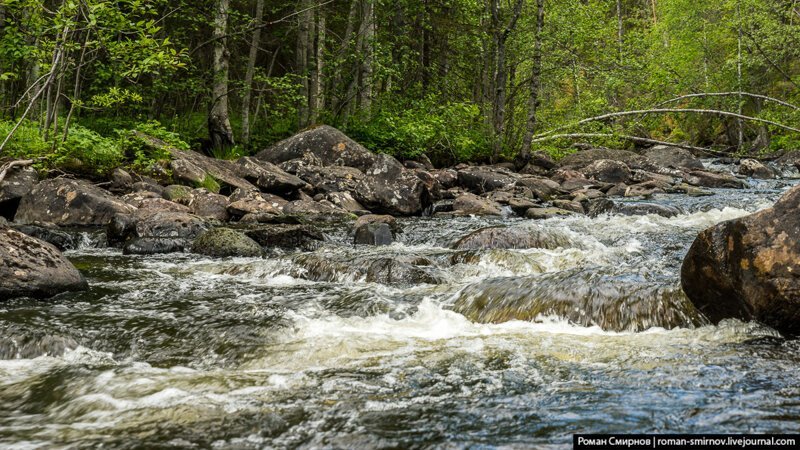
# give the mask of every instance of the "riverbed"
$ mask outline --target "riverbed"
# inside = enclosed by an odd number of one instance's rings
[[[678,289],[681,260],[700,229],[771,206],[795,180],[751,181],[750,190],[714,190],[714,196],[656,195],[650,202],[681,208],[679,216],[577,216],[536,221],[513,218],[404,218],[398,242],[386,247],[353,247],[346,227],[327,226],[328,243],[307,254],[274,251],[265,258],[208,259],[197,255],[123,256],[119,250],[104,248],[101,235],[86,233],[83,246],[66,254],[90,281],[89,292],[64,294],[48,301],[16,300],[0,304],[0,446],[7,448],[444,448],[569,448],[572,433],[613,432],[800,432],[800,345],[759,324],[731,321],[664,329],[644,321],[612,331],[595,326],[580,326],[556,315],[502,323],[475,323],[453,310],[463,290],[482,282],[527,277],[542,290],[559,273],[611,274],[641,283],[656,283]],[[499,224],[544,229],[564,237],[571,245],[554,249],[488,250],[457,259],[451,244],[473,230]],[[396,258],[409,256],[435,262],[425,269],[436,283],[376,283],[347,269],[346,261],[364,257]],[[320,275],[307,265],[308,259],[345,262]]]

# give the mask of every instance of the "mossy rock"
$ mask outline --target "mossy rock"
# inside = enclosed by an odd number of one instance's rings
[[[192,248],[193,253],[214,257],[257,257],[262,255],[262,247],[255,241],[241,232],[226,228],[218,228],[206,232],[197,237],[193,243]]]

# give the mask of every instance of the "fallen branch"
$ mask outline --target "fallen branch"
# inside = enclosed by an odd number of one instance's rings
[[[534,139],[532,142],[542,142],[551,140],[562,139],[598,138],[615,138],[637,143],[655,145],[664,145],[693,151],[724,155],[726,153],[708,148],[689,145],[672,143],[658,140],[634,136],[609,133],[572,133],[568,134],[559,134],[546,136]]]
[[[28,166],[35,162],[32,160],[17,160],[6,163],[0,167],[0,183],[2,183],[5,178],[10,170],[15,167],[19,167]]]
[[[663,114],[676,113],[680,114],[691,113],[700,114],[717,115],[736,118],[749,121],[764,123],[793,132],[800,133],[799,129],[768,120],[720,110],[696,109],[660,108],[653,108],[655,109],[626,111],[610,113],[584,119],[574,123],[555,128],[547,132],[535,135],[533,140],[550,135],[559,131],[579,126],[587,123],[607,120],[613,118],[627,116],[651,114]]]
[[[674,103],[684,99],[704,97],[742,96],[760,99],[772,102],[795,110],[800,110],[800,107],[778,99],[764,95],[748,93],[749,92],[714,92],[710,93],[698,93],[679,96],[655,105],[655,109],[667,104]]]

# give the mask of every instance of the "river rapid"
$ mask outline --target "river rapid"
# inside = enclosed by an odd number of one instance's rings
[[[611,432],[800,432],[800,344],[754,323],[726,321],[714,327],[701,319],[694,325],[668,329],[650,326],[658,317],[628,316],[626,298],[619,298],[617,331],[578,325],[558,315],[539,315],[531,321],[477,323],[454,311],[465,292],[485,283],[500,285],[524,278],[535,292],[560,290],[560,297],[587,290],[600,274],[641,286],[659,285],[678,290],[681,261],[699,230],[770,206],[794,181],[751,181],[751,190],[716,190],[713,197],[658,196],[648,201],[678,207],[685,213],[676,217],[644,216],[581,216],[534,221],[511,218],[404,218],[398,242],[386,247],[353,247],[347,229],[326,228],[329,241],[321,248],[304,254],[275,252],[262,259],[210,259],[190,254],[138,257],[96,245],[103,237],[87,233],[83,247],[66,253],[88,279],[91,289],[45,301],[18,299],[0,305],[0,448],[53,448],[570,448],[572,433]],[[543,228],[564,237],[571,245],[548,250],[487,250],[461,256],[449,246],[470,231],[496,224]],[[435,283],[377,282],[351,271],[348,262],[361,258],[410,258],[429,261],[421,267]],[[324,262],[338,262],[319,273]]]

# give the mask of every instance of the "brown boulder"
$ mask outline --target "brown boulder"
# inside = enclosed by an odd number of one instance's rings
[[[683,289],[694,304],[714,323],[727,318],[759,321],[789,335],[800,335],[800,222],[800,186],[791,189],[773,207],[749,216],[721,223],[700,233],[694,242],[684,260],[681,275]]]

